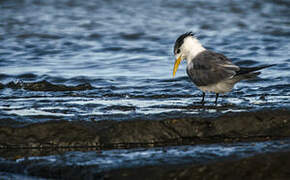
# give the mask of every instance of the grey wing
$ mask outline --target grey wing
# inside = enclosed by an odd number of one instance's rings
[[[224,56],[224,55],[209,51],[204,51],[195,57],[187,67],[187,73],[191,80],[198,86],[205,86],[213,84],[217,84],[216,83],[233,77],[239,69],[239,67],[235,65],[228,59]]]

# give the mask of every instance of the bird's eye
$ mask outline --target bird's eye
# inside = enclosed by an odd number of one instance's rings
[[[180,53],[180,49],[179,48],[176,52],[178,55]]]

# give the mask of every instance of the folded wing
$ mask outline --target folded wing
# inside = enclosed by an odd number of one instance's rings
[[[232,77],[237,74],[235,73],[240,70],[240,68],[232,63],[232,62],[223,55],[221,54],[206,50],[197,55],[188,65],[187,68],[187,73],[190,78],[194,84],[195,83],[198,86],[206,86],[218,83],[218,82],[232,78]]]

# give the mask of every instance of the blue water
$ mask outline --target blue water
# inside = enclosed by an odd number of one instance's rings
[[[54,120],[116,120],[180,118],[186,116],[213,116],[228,112],[252,111],[268,108],[290,108],[290,2],[285,0],[259,0],[253,1],[231,0],[214,0],[210,1],[196,0],[156,0],[152,1],[130,0],[117,1],[107,0],[47,0],[43,1],[33,0],[19,0],[15,1],[1,0],[0,8],[0,121],[10,119],[21,122],[31,123]],[[289,141],[285,145],[274,142],[267,143],[241,144],[224,145],[220,144],[202,146],[170,147],[147,149],[117,150],[105,151],[101,154],[94,152],[67,152],[62,157],[55,155],[17,160],[15,163],[40,159],[49,166],[57,162],[63,165],[99,165],[101,169],[113,169],[126,165],[130,168],[138,163],[145,165],[197,162],[224,159],[229,156],[244,157],[251,154],[289,149]],[[258,79],[242,82],[236,85],[233,91],[222,96],[217,107],[214,106],[214,94],[207,95],[205,108],[197,104],[201,99],[201,93],[190,81],[185,72],[185,61],[181,64],[176,76],[172,79],[172,73],[174,60],[173,51],[174,42],[179,35],[192,30],[205,47],[224,54],[235,63],[242,66],[253,66],[265,64],[276,64],[276,66],[264,70]],[[44,80],[57,85],[75,86],[86,83],[91,85],[94,89],[81,91],[34,91],[9,88],[7,84],[12,82],[17,83],[38,82]],[[0,172],[0,176],[23,179],[21,175]],[[62,162],[63,157],[68,160]]]
[[[95,89],[86,91],[50,92],[42,91],[36,92],[20,89],[13,89],[7,88],[0,89],[0,118],[10,118],[26,122],[35,122],[48,120],[52,118],[69,120],[80,119],[93,119],[97,120],[112,119],[118,120],[140,118],[146,119],[165,118],[169,116],[206,115],[212,113],[222,113],[230,111],[246,111],[250,109],[289,107],[290,87],[290,5],[288,1],[260,0],[251,2],[238,0],[234,1],[187,1],[169,0],[144,1],[138,0],[112,1],[108,0],[92,1],[69,0],[45,1],[22,0],[18,1],[0,1],[0,83],[5,84],[12,82],[37,82],[42,80],[61,85],[76,85],[89,82]],[[177,72],[176,78],[172,79],[172,73],[174,60],[173,51],[174,42],[179,35],[188,31],[193,31],[206,48],[223,53],[237,64],[245,66],[252,66],[264,64],[277,64],[276,66],[264,70],[258,79],[237,84],[234,90],[221,98],[218,107],[213,107],[214,95],[207,95],[206,100],[206,108],[202,110],[193,104],[200,101],[201,92],[189,81],[185,72],[185,61]]]

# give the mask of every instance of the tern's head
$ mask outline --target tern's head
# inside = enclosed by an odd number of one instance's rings
[[[205,50],[205,49],[194,35],[192,32],[188,32],[179,36],[176,41],[174,47],[174,54],[176,58],[175,64],[174,67],[173,75],[174,77],[181,60],[186,59],[188,63],[193,59],[196,55]]]

